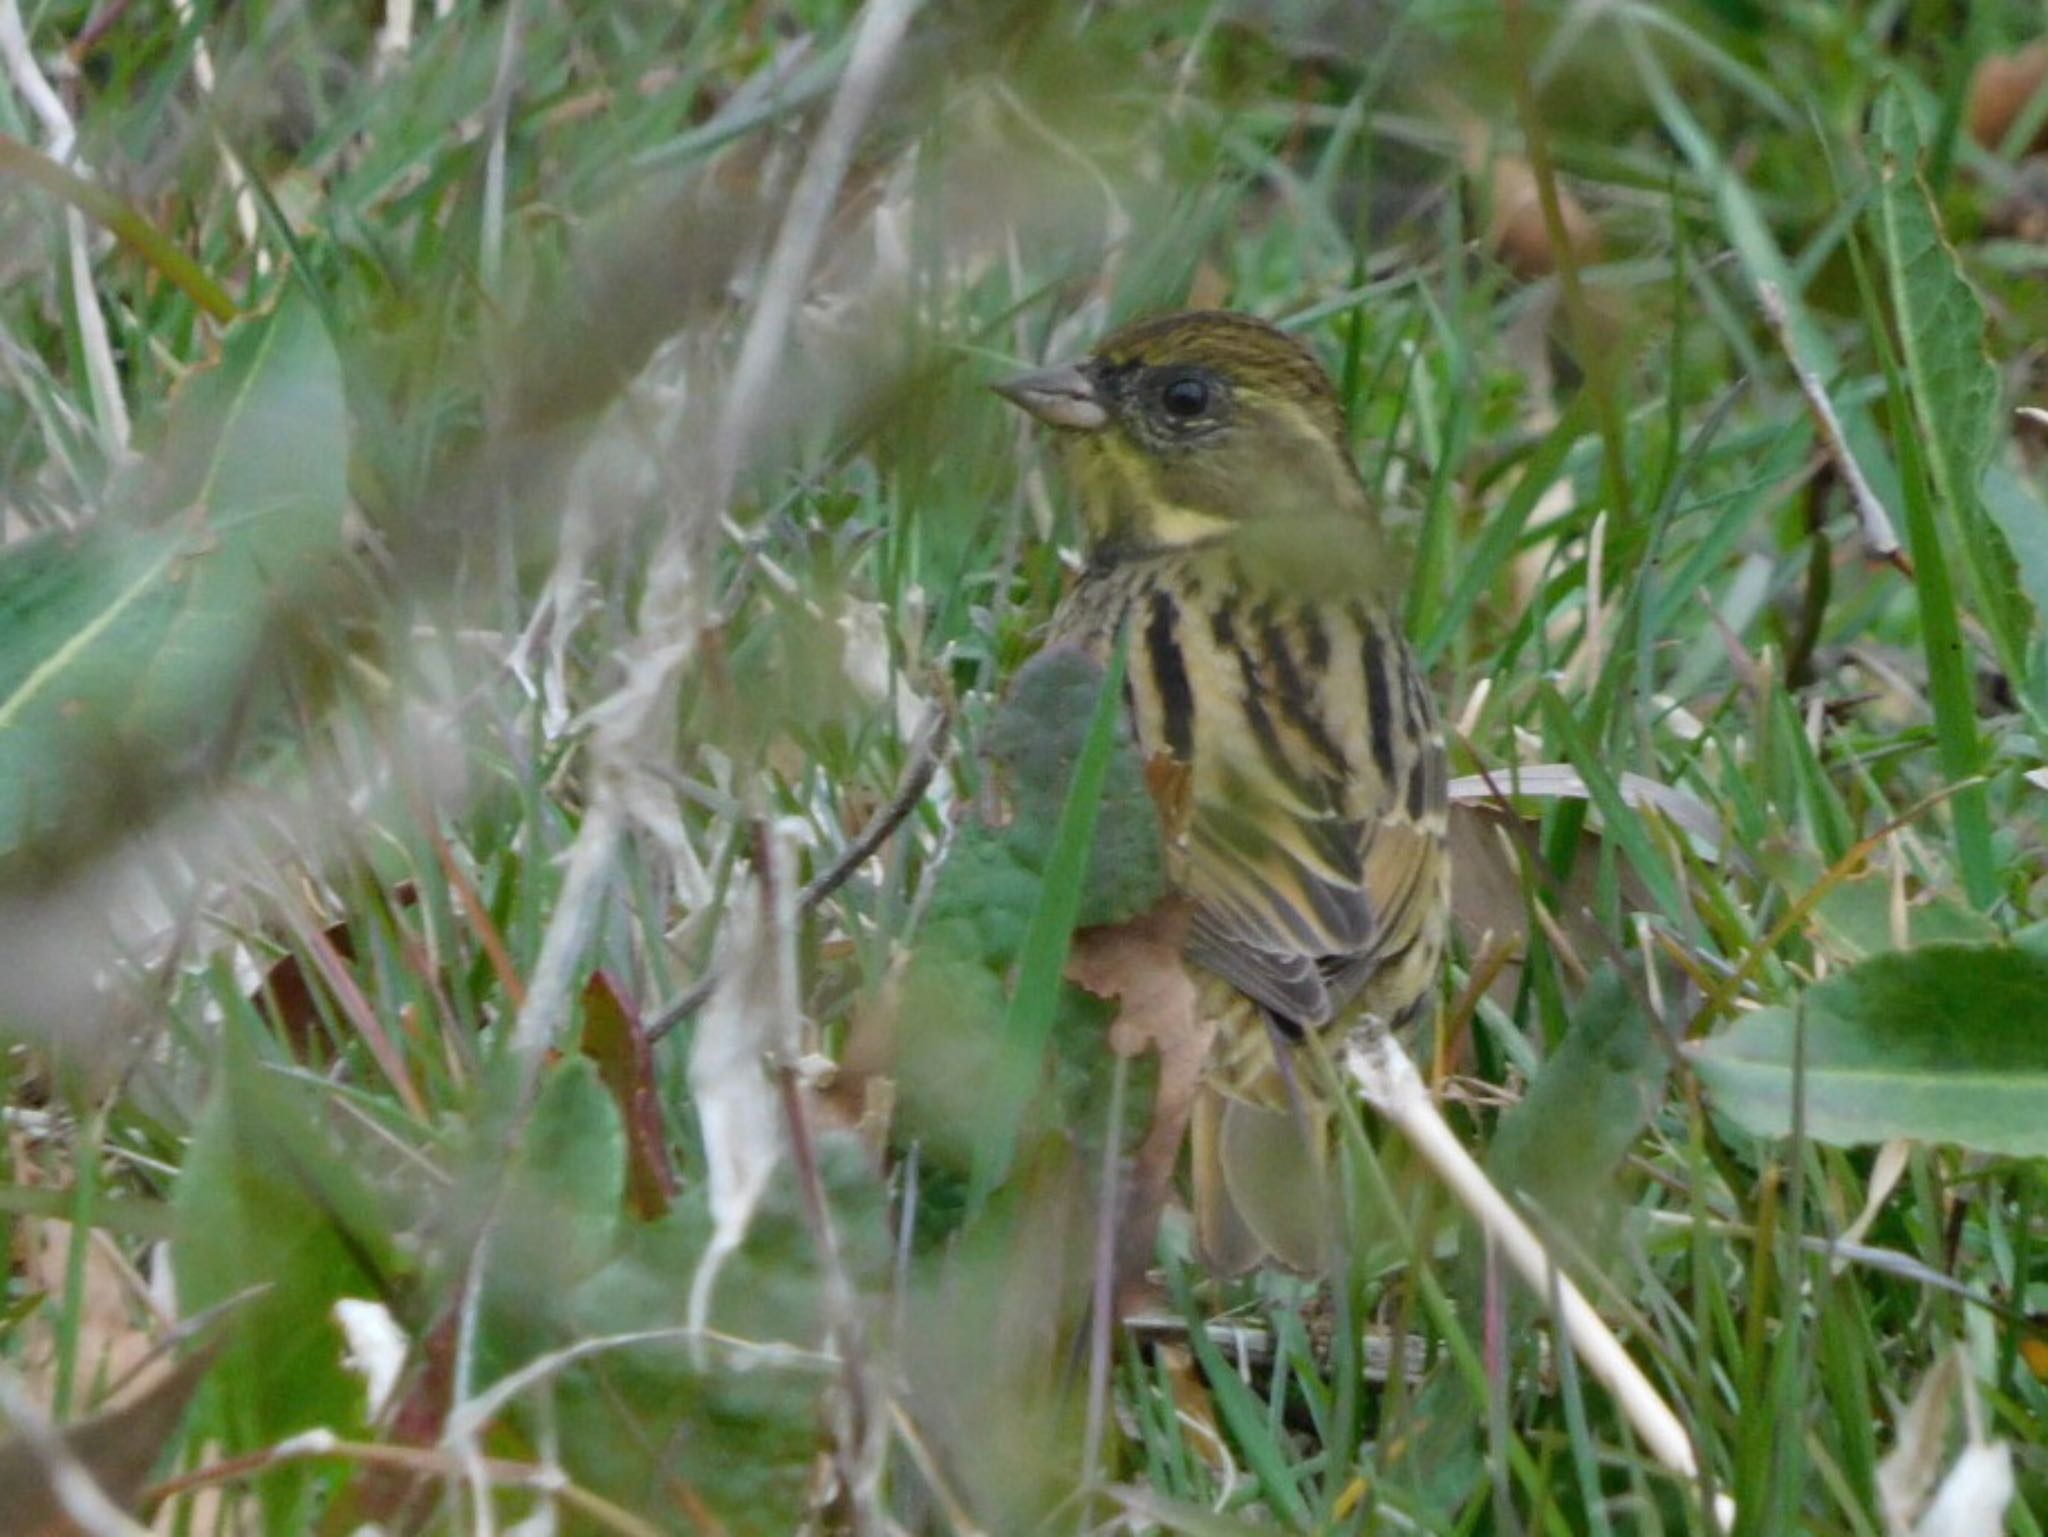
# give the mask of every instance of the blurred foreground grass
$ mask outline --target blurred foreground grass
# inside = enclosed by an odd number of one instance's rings
[[[1352,1138],[1350,1250],[1334,1288],[1203,1279],[1166,1222],[1158,1313],[1140,1332],[1089,1334],[1101,1173],[1141,1130],[1155,1063],[1105,1046],[1110,1009],[1059,981],[1068,928],[1145,902],[1137,774],[1074,690],[1002,700],[1070,568],[1075,535],[1027,439],[981,386],[1149,307],[1220,302],[1296,327],[1330,363],[1413,568],[1407,619],[1457,736],[1460,946],[1429,1060],[1447,1108],[1676,1405],[1745,1532],[1906,1532],[1967,1438],[1993,1515],[1950,1532],[2036,1532],[2048,1491],[2048,993],[2040,974],[2048,517],[2038,462],[2048,203],[2027,59],[1972,77],[2042,27],[2030,5],[882,4],[149,8],[0,4],[0,970],[13,1271],[0,1326],[11,1404],[67,1424],[141,1392],[143,1409],[73,1436],[102,1483],[170,1531],[579,1530],[982,1529],[1707,1532],[1707,1496],[1659,1473],[1395,1138]],[[152,1387],[151,1347],[216,1303],[214,1369]],[[42,1462],[0,1446],[0,1508],[39,1509]],[[909,815],[840,885],[845,854],[909,779]]]

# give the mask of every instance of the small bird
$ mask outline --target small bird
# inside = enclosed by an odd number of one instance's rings
[[[1169,874],[1191,910],[1184,954],[1219,1033],[1191,1119],[1192,1208],[1203,1262],[1226,1274],[1269,1260],[1312,1275],[1328,1267],[1331,1229],[1324,1177],[1331,1118],[1294,1062],[1308,1033],[1408,1026],[1433,1004],[1449,904],[1445,749],[1428,690],[1394,616],[1399,589],[1377,513],[1349,452],[1342,409],[1328,376],[1306,345],[1255,317],[1203,310],[1141,320],[1115,332],[1079,363],[1034,371],[996,386],[1002,395],[1057,431],[1088,536],[1086,569],[1051,621],[1045,644],[1078,644],[1105,661],[1127,643],[1126,707],[1154,786],[1168,786]]]

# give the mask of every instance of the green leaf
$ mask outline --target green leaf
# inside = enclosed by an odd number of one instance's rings
[[[627,1176],[626,1136],[618,1108],[593,1061],[581,1056],[564,1060],[549,1074],[534,1105],[505,1191],[505,1209],[494,1244],[498,1259],[491,1276],[496,1300],[516,1310],[527,1310],[596,1270],[611,1256],[622,1220]]]
[[[1913,444],[1900,444],[1907,467],[1905,498],[1907,544],[1914,562],[1941,765],[1952,781],[1968,780],[1980,771],[1983,755],[1956,601],[1948,570],[1948,546],[1959,546],[2008,671],[2021,676],[2017,648],[1998,612],[2005,593],[1998,554],[1990,548],[1977,490],[1990,449],[1998,380],[1984,352],[1984,312],[1947,244],[1918,168],[1920,144],[1909,105],[1896,85],[1880,99],[1877,116],[1883,163],[1876,218],[1914,413],[1925,444],[1926,471],[1939,507],[1929,510],[1912,473]],[[1953,808],[1958,863],[1972,903],[1986,909],[1997,899],[1998,885],[1991,858],[1989,811],[1980,785],[1958,791]]]
[[[296,296],[229,331],[220,366],[191,380],[175,404],[161,451],[127,494],[134,517],[108,513],[79,534],[28,540],[0,552],[0,853],[93,804],[112,812],[202,769],[276,652],[270,639],[321,580],[340,551],[347,498],[347,422],[340,362],[310,303]]]
[[[628,1505],[673,1517],[672,1488],[684,1484],[734,1531],[786,1531],[802,1525],[823,1423],[823,1391],[835,1369],[818,1351],[824,1336],[819,1250],[793,1175],[786,1169],[770,1189],[739,1251],[731,1258],[714,1302],[711,1325],[725,1337],[780,1349],[780,1359],[735,1360],[719,1349],[694,1354],[682,1339],[602,1355],[563,1374],[551,1401],[568,1470],[580,1481]],[[553,1323],[580,1338],[681,1327],[686,1323],[688,1284],[709,1240],[711,1223],[701,1182],[684,1192],[665,1218],[625,1228],[617,1257],[581,1284],[552,1298]],[[860,1298],[878,1296],[889,1271],[890,1222],[883,1191],[857,1141],[826,1133],[815,1146],[847,1280]]]
[[[1668,1059],[1652,1035],[1652,1024],[1610,968],[1601,970],[1573,1012],[1571,1029],[1537,1074],[1521,1102],[1503,1116],[1489,1152],[1489,1161],[1504,1187],[1527,1194],[1556,1219],[1574,1221],[1611,1176],[1658,1105]]]
[[[213,1434],[230,1454],[264,1446],[312,1425],[325,1425],[345,1435],[362,1426],[365,1406],[362,1382],[343,1368],[344,1342],[331,1309],[343,1297],[390,1298],[397,1268],[387,1220],[350,1156],[328,1139],[333,1119],[321,1089],[274,1072],[232,1028],[227,1037],[219,1079],[181,1170],[172,1202],[178,1223],[174,1251],[181,1307],[192,1314],[263,1288],[237,1312],[213,1389],[219,1408]],[[264,1478],[274,1530],[301,1529],[281,1513],[305,1482],[305,1469],[287,1465]]]
[[[1098,746],[1093,732],[1101,700],[1121,701],[1105,668],[1081,651],[1058,646],[1035,657],[1014,678],[990,732],[990,753],[1003,775],[1015,812],[1006,840],[1015,858],[1051,878],[1066,827],[1070,793],[1078,789],[1082,763],[1091,750],[1106,753],[1099,770],[1100,789],[1088,841],[1087,863],[1072,926],[1085,927],[1124,922],[1154,907],[1165,892],[1164,854],[1158,815],[1122,710],[1104,725],[1108,738]]]
[[[1795,1062],[1802,1058],[1804,1133],[1818,1141],[1845,1146],[1904,1137],[2020,1156],[2048,1155],[2048,1019],[2048,955],[2009,945],[1942,944],[1875,956],[1807,991],[1802,1042],[1798,1007],[1772,1007],[1744,1015],[1730,1030],[1693,1049],[1698,1073],[1720,1110],[1757,1135],[1783,1136],[1792,1130]]]
[[[1014,1089],[1010,1102],[988,1117],[976,1147],[972,1180],[975,1197],[985,1197],[1009,1168],[1024,1097],[1038,1073],[1060,1000],[1064,968],[1073,930],[1081,920],[1095,853],[1095,838],[1110,762],[1122,733],[1124,652],[1120,649],[1107,673],[1083,653],[1060,647],[1037,656],[1012,687],[1020,693],[1043,685],[1049,710],[1040,719],[1044,737],[1072,742],[1071,723],[1085,718],[1088,727],[1071,759],[1030,732],[1014,746],[1053,783],[1062,764],[1072,764],[1044,868],[1044,882],[1022,945],[1016,987],[1004,1020],[1005,1088]],[[1045,805],[1028,806],[1019,787],[1019,822],[1044,820]],[[1157,841],[1157,817],[1147,799],[1143,823]],[[1085,716],[1072,709],[1085,698],[1091,706]]]
[[[2014,560],[2018,583],[2038,613],[2048,617],[2048,505],[2028,481],[1995,463],[1986,472],[1980,484],[1984,509],[1998,528]]]
[[[1985,311],[1948,244],[1919,170],[1921,146],[1913,114],[1901,90],[1893,85],[1879,101],[1876,120],[1883,153],[1880,196],[1876,204],[1890,287],[1916,410],[1930,448],[1934,480],[1946,504],[1959,511],[1974,507],[1977,487],[1991,452],[1999,390],[1997,374],[1985,349]]]

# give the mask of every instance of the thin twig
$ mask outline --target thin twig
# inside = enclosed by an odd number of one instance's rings
[[[1107,1128],[1102,1158],[1089,1337],[1089,1389],[1084,1422],[1082,1492],[1091,1499],[1100,1479],[1102,1440],[1106,1423],[1120,1249],[1118,1235],[1124,1212],[1126,1183],[1122,1153],[1124,1106],[1130,1058],[1119,1053],[1114,1060]]]
[[[197,1490],[248,1479],[290,1462],[323,1459],[337,1459],[429,1476],[452,1473],[450,1455],[434,1449],[347,1441],[324,1429],[314,1429],[257,1452],[224,1460],[158,1484],[146,1492],[145,1501],[154,1506]],[[495,1487],[529,1490],[547,1495],[577,1510],[599,1527],[631,1537],[662,1537],[662,1530],[617,1504],[572,1482],[557,1468],[490,1457],[481,1464]]]
[[[729,501],[764,410],[800,300],[865,122],[872,111],[919,0],[872,0],[861,13],[843,77],[793,191],[761,281],[760,294],[741,348],[714,446],[710,506],[721,513]]]
[[[1847,440],[1843,426],[1821,381],[1800,359],[1784,299],[1774,282],[1759,280],[1757,287],[1759,302],[1776,335],[1819,428],[1826,449],[1849,491],[1870,557],[1891,563],[1909,577],[1914,574],[1886,511],[1867,480]]]
[[[876,1394],[871,1391],[858,1298],[846,1271],[812,1137],[806,1097],[794,1064],[784,1062],[773,1065],[805,1209],[818,1252],[829,1341],[839,1360],[840,1393],[834,1418],[833,1457],[844,1490],[855,1534],[886,1533],[891,1527],[880,1503],[880,1480],[886,1443],[885,1422],[875,1411]]]
[[[387,0],[384,20],[376,35],[374,68],[381,73],[394,69],[401,63],[409,50],[414,29],[415,9],[414,0]]]
[[[518,87],[518,70],[523,55],[524,5],[516,2],[505,8],[496,77],[486,110],[488,144],[479,246],[479,270],[485,290],[495,294],[498,290],[502,263],[506,185],[506,143],[512,102]]]
[[[802,889],[797,900],[798,913],[807,917],[846,882],[882,845],[920,804],[943,760],[951,721],[950,707],[939,701],[914,744],[904,774],[890,802],[869,821],[835,861]],[[703,1006],[717,985],[717,972],[713,969],[657,1014],[646,1030],[650,1043],[658,1042]]]

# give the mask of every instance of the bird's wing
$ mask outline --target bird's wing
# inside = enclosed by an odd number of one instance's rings
[[[1288,1022],[1311,1028],[1329,1022],[1386,962],[1437,931],[1442,894],[1445,771],[1436,721],[1407,649],[1384,617],[1364,603],[1313,604],[1205,586],[1198,569],[1188,581],[1159,583],[1132,616],[1131,690],[1140,742],[1190,765],[1184,888],[1195,904],[1189,956]]]

